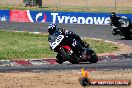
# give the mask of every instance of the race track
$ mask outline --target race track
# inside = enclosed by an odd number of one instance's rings
[[[71,30],[76,33],[80,35],[82,37],[86,37],[97,38],[111,41],[118,42],[130,45],[131,47],[132,45],[132,40],[125,40],[118,36],[115,38],[113,35],[112,37],[111,28],[109,25],[91,25],[83,24],[85,25],[81,24],[58,24],[59,26],[69,30]],[[17,23],[13,22],[15,23],[11,22],[13,23],[7,22],[0,22],[0,29],[9,30],[20,31],[24,31],[39,32],[47,32],[47,30],[48,24],[46,23]]]
[[[101,61],[97,63],[93,64],[84,63],[80,64],[72,65],[74,64],[65,63],[61,65],[57,64],[51,65],[31,66],[10,66],[12,67],[6,66],[1,66],[0,69],[1,72],[12,71],[24,71],[41,70],[45,71],[50,70],[60,70],[81,69],[83,67],[87,68],[88,69],[97,69],[95,70],[102,69],[132,69],[132,58],[130,58],[126,60],[105,61]],[[111,27],[110,26],[100,25],[91,25],[73,24],[59,24],[59,26],[72,31],[78,34],[82,37],[86,37],[97,38],[111,41],[126,44],[132,46],[132,40],[126,40],[119,38],[121,37],[116,38],[112,36],[111,29]],[[8,30],[13,31],[11,30],[18,31],[23,31],[40,32],[47,32],[47,28],[48,24],[46,23],[16,23],[4,22],[0,22],[0,29]]]
[[[93,64],[86,63],[74,64],[66,63],[60,64],[44,65],[28,66],[14,66],[8,67],[10,66],[4,66],[0,67],[0,72],[4,72],[19,71],[17,72],[22,71],[32,71],[36,72],[37,70],[37,72],[42,71],[46,72],[47,71],[55,70],[59,71],[66,70],[81,70],[83,67],[88,70],[94,70],[92,71],[101,70],[117,70],[121,69],[124,70],[128,69],[132,69],[132,63],[131,65],[132,61],[132,58],[131,60],[115,61],[100,62]]]

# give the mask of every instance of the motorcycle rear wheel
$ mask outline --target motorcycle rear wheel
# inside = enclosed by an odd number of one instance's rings
[[[131,39],[132,37],[132,32],[131,31],[132,29],[127,29],[125,30],[121,29],[122,36],[124,36],[126,40],[127,39]]]
[[[124,39],[131,39],[132,37],[132,36],[128,34],[129,35],[126,34],[122,35],[126,38]]]
[[[98,57],[94,51],[91,51],[89,62],[92,63],[97,63],[98,59]]]
[[[98,56],[97,55],[93,55],[91,59],[88,61],[91,63],[97,63],[98,59]]]

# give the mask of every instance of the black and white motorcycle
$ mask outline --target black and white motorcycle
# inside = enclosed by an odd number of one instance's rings
[[[118,19],[119,25],[120,26],[116,27],[115,26],[111,24],[112,28],[112,34],[115,35],[119,35],[125,37],[127,39],[128,39],[132,38],[132,25],[130,19],[127,17],[124,16],[120,17],[119,21]]]
[[[50,47],[54,52],[58,52],[57,53],[56,59],[57,63],[61,64],[66,61],[68,61],[73,64],[78,64],[80,62],[85,62],[89,61],[91,63],[96,63],[98,61],[98,57],[94,51],[88,47],[82,47],[78,41],[72,38],[70,38],[67,36],[63,35],[60,33],[54,33],[51,38],[51,39],[50,43],[49,41]],[[76,47],[81,47],[83,50],[81,53]],[[72,45],[69,45],[68,41],[69,43],[69,41],[72,42]]]

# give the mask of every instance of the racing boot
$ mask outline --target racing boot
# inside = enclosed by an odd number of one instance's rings
[[[90,45],[83,41],[80,42],[81,44],[84,48],[88,48],[89,46]]]

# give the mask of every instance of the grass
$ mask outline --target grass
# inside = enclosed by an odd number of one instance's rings
[[[47,38],[48,38],[48,35],[46,34],[41,35],[39,34],[33,34],[25,32],[24,33],[20,32],[12,32],[4,31],[0,31],[0,59],[27,59],[42,58],[46,58],[55,57],[56,55],[56,53],[50,50]],[[118,50],[118,47],[112,44],[103,42],[104,41],[98,41],[92,40],[88,38],[86,38],[85,41],[86,41],[91,45],[89,46],[95,50],[95,52],[99,53],[110,52]]]
[[[102,53],[115,51],[119,49],[120,48],[115,45],[111,43],[105,42],[102,40],[93,40],[89,38],[85,38],[87,39],[82,39],[89,44],[90,44],[90,47],[93,48],[96,53]]]
[[[115,7],[111,7],[99,6],[93,6],[87,7],[89,6],[85,7],[87,6],[69,6],[71,7],[67,6],[53,6],[49,5],[39,8],[38,6],[30,7],[25,7],[22,5],[17,6],[13,6],[1,5],[0,8],[2,10],[36,10],[51,11],[57,11],[72,12],[109,12],[107,13],[115,11],[119,13],[132,13],[132,7],[117,7],[115,10]]]
[[[0,59],[15,59],[20,58],[18,59],[34,58],[41,58],[54,57],[55,55],[55,53],[50,51],[47,39],[47,35],[41,35],[26,33],[20,33],[10,32],[0,31]]]

